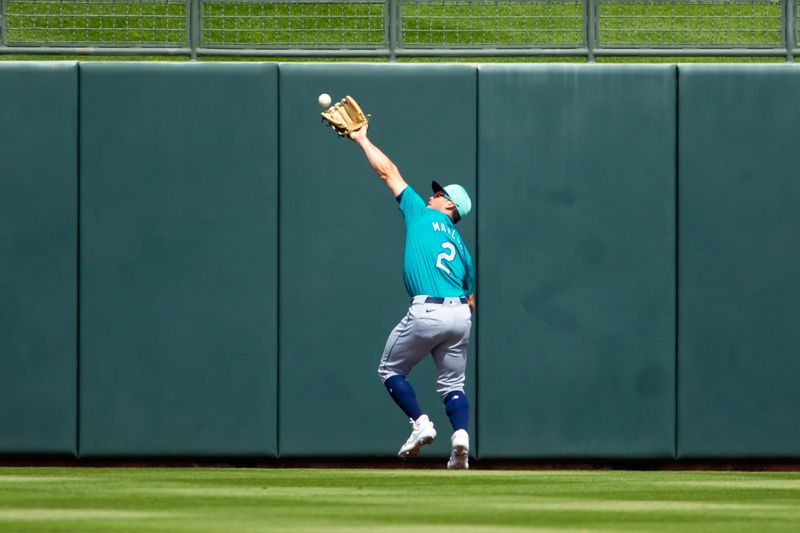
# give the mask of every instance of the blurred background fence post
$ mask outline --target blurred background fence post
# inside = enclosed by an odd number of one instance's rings
[[[584,0],[585,39],[588,52],[588,61],[593,62],[595,61],[594,50],[598,47],[597,36],[598,25],[597,4],[598,0]]]
[[[398,46],[400,31],[400,23],[401,17],[399,0],[387,0],[386,8],[385,11],[386,19],[385,23],[387,31],[387,40],[390,53],[389,57],[390,61],[396,61],[396,53]]]
[[[797,0],[139,0],[0,0],[0,54],[29,55],[92,55],[183,56],[195,59],[202,56],[383,58],[390,61],[419,57],[573,57],[592,61],[601,57],[629,56],[634,57],[767,57],[792,63],[798,52]]]
[[[797,32],[798,28],[797,21],[797,0],[786,0],[784,4],[784,35],[787,52],[786,58],[787,62],[793,62],[798,43],[798,37]]]
[[[189,46],[191,50],[191,58],[196,61],[197,57],[197,50],[202,44],[202,8],[203,0],[188,0],[189,2],[188,16],[189,42]]]
[[[0,0],[0,48],[5,47],[6,39],[5,21],[6,5],[6,0]]]

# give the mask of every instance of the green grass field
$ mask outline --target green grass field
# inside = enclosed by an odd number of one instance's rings
[[[800,524],[800,473],[589,471],[486,471],[452,472],[435,470],[159,468],[0,468],[0,531],[361,531],[398,532],[456,531],[471,532],[520,530],[569,532],[654,531],[707,532],[796,532]]]

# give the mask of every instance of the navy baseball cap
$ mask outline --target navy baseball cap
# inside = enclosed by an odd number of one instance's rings
[[[434,193],[440,193],[455,204],[459,219],[464,217],[471,211],[472,203],[467,191],[461,186],[457,184],[452,184],[442,187],[435,179],[432,183],[432,189]]]

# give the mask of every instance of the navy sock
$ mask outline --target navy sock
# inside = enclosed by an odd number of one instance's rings
[[[446,409],[446,413],[450,420],[454,431],[461,429],[466,431],[468,426],[469,412],[469,403],[465,394],[463,391],[453,391],[446,395],[444,401]]]
[[[393,399],[406,415],[413,420],[424,414],[417,401],[415,392],[412,386],[405,376],[395,375],[385,380],[384,384]]]

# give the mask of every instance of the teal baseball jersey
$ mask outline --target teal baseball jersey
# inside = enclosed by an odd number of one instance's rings
[[[405,244],[403,266],[403,276],[406,289],[410,297],[424,295],[447,298],[468,296],[473,293],[474,271],[472,259],[460,235],[447,215],[437,210],[428,208],[423,199],[408,185],[398,196],[399,208],[404,218],[405,226]]]

